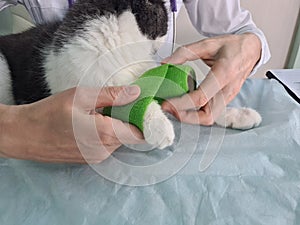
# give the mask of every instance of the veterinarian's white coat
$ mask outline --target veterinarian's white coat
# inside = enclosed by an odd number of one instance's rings
[[[270,52],[267,41],[262,31],[257,28],[251,17],[251,14],[246,10],[241,8],[240,4],[240,0],[186,0],[184,4],[187,9],[191,21],[197,30],[205,36],[212,36],[224,34],[233,34],[231,33],[239,34],[249,32],[256,34],[260,38],[262,45],[261,59],[256,65],[252,72],[252,75],[263,64],[265,64],[270,58]],[[10,5],[15,5],[19,3],[23,4],[25,6],[36,23],[43,23],[47,21],[51,21],[54,19],[62,19],[69,7],[67,0],[64,1],[60,0],[8,0],[0,0],[0,11]],[[171,45],[168,45],[168,49],[160,52],[160,56],[167,56],[170,52]],[[168,38],[168,42],[172,43],[172,27],[170,22]],[[183,4],[183,0],[177,0],[178,12]],[[166,4],[169,10],[171,4],[166,0]],[[169,18],[171,20],[171,13]]]

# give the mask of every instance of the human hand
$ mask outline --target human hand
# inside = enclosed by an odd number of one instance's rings
[[[101,108],[107,106],[128,104],[139,96],[141,90],[136,86],[130,87],[107,87],[100,90],[85,88],[74,88],[52,96],[32,104],[17,106],[5,106],[0,107],[0,155],[11,158],[39,161],[44,162],[67,163],[98,163],[106,159],[112,153],[123,144],[134,144],[143,143],[143,136],[137,128],[133,126],[100,114],[95,111],[95,108]],[[96,135],[93,131],[92,127],[96,128]],[[76,139],[73,133],[77,130]]]
[[[201,59],[212,68],[197,90],[181,97],[168,100],[164,102],[162,106],[163,110],[172,113],[178,119],[183,122],[194,124],[212,125],[223,111],[225,107],[239,92],[243,84],[260,58],[261,52],[261,43],[258,37],[251,33],[247,33],[239,35],[230,35],[208,38],[198,42],[177,49],[173,55],[165,59],[162,63],[182,64],[189,61]]]

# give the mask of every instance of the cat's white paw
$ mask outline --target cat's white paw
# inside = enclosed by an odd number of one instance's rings
[[[262,120],[261,116],[260,115],[256,110],[249,108],[227,108],[224,116],[224,112],[216,121],[216,125],[217,124],[224,127],[229,127],[229,128],[245,130],[253,128],[259,126]]]
[[[148,107],[146,111],[145,116],[143,123],[144,133],[145,140],[151,145],[160,149],[162,149],[169,146],[173,144],[175,136],[173,125],[161,109],[160,105],[155,102],[152,102]]]

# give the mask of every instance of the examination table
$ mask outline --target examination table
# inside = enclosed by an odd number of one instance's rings
[[[132,225],[226,225],[257,225],[266,224],[275,225],[300,224],[300,106],[291,98],[277,81],[261,79],[246,80],[241,92],[231,104],[235,106],[255,108],[262,115],[263,121],[259,127],[245,131],[226,129],[224,134],[221,127],[204,127],[185,125],[183,129],[181,124],[173,120],[177,132],[185,138],[175,144],[176,148],[141,152],[122,147],[103,163],[100,169],[109,168],[114,158],[128,165],[134,165],[143,172],[145,166],[170,158],[174,152],[178,151],[182,158],[189,155],[179,171],[157,183],[152,179],[147,180],[149,186],[130,186],[139,184],[129,170],[110,172],[119,182],[114,182],[108,177],[97,174],[97,164],[94,169],[87,165],[58,165],[8,159],[0,159],[0,224],[7,225],[53,225],[57,224],[68,225]],[[207,169],[201,169],[199,165],[204,153],[215,140],[219,145],[215,159]],[[165,168],[154,172],[159,175],[168,172],[167,163]],[[196,129],[201,131],[197,135]]]

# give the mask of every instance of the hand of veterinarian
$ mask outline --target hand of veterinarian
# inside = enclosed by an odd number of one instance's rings
[[[256,35],[249,33],[238,35],[230,35],[208,38],[198,42],[177,49],[171,57],[165,59],[163,63],[181,64],[193,60],[201,59],[212,68],[197,90],[179,98],[170,99],[163,104],[163,110],[173,113],[180,121],[188,123],[207,125],[212,125],[217,118],[222,112],[227,104],[237,95],[245,81],[260,58],[261,50],[261,43]]]
[[[32,104],[19,106],[0,106],[0,155],[5,157],[46,162],[73,163],[97,163],[102,161],[107,158],[110,154],[124,143],[131,144],[143,143],[143,137],[139,130],[133,126],[100,114],[95,112],[95,108],[100,108],[105,106],[120,105],[128,104],[139,96],[141,90],[136,86],[130,87],[109,87],[98,90],[74,88],[52,96],[38,102]],[[74,132],[76,128],[77,139],[75,141]],[[91,127],[96,127],[96,135],[91,128]]]

